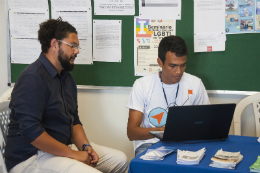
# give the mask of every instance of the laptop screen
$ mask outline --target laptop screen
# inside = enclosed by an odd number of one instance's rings
[[[163,141],[182,141],[201,140],[224,139],[228,137],[228,135],[236,105],[237,104],[222,104],[202,105],[180,106],[170,107],[169,109],[168,116],[166,122],[165,129],[163,137]]]

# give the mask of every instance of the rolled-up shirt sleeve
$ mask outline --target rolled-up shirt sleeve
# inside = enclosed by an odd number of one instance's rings
[[[21,135],[31,143],[33,141],[45,131],[41,124],[42,122],[42,117],[44,114],[45,109],[48,98],[47,97],[47,88],[43,81],[33,74],[28,74],[21,76],[19,82],[18,80],[12,94],[12,100],[10,104],[11,110],[15,112],[14,115],[17,120],[19,124],[19,135]]]
[[[78,111],[78,105],[77,108],[73,115],[74,115],[74,118],[73,125],[81,124],[82,126],[82,124],[79,118]]]

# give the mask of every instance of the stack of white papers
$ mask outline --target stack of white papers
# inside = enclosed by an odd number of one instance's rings
[[[219,168],[234,169],[235,169],[235,167],[243,158],[243,156],[239,153],[241,152],[228,152],[224,151],[221,149],[222,150],[218,150],[218,152],[211,158],[212,162],[210,165],[210,166]]]
[[[147,160],[162,160],[166,157],[165,156],[173,152],[176,148],[174,147],[167,147],[163,146],[155,149],[148,149],[148,150],[145,155],[141,156],[140,159]]]
[[[191,151],[179,150],[176,152],[178,153],[177,158],[177,164],[190,165],[198,165],[203,157],[204,157],[205,153],[205,147],[195,152]]]

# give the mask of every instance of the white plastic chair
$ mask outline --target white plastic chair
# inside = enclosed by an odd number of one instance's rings
[[[9,100],[7,101],[0,102],[0,124],[1,130],[0,143],[0,147],[1,151],[0,158],[2,166],[2,169],[3,173],[7,173],[6,165],[5,164],[4,159],[4,155],[6,143],[6,138],[8,130],[9,116],[10,112],[9,105],[10,101]]]
[[[260,137],[260,93],[255,93],[257,94],[254,94],[245,98],[238,103],[235,109],[234,116],[234,134],[236,135],[240,135],[241,137],[241,116],[243,111],[248,105],[253,104],[254,113],[255,117],[256,135],[258,137]]]
[[[11,96],[11,95],[13,88],[11,88],[7,90],[0,96],[0,102],[6,101],[9,100],[10,102]]]
[[[0,159],[3,173],[7,173],[7,171],[4,159],[4,155],[6,143],[6,139],[8,131],[9,117],[10,112],[9,105],[11,97],[11,95],[13,88],[11,88],[9,89],[1,95],[0,100],[0,126],[1,130],[0,131],[0,151],[1,149],[0,155]]]

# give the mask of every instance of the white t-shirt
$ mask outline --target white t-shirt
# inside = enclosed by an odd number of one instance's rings
[[[168,107],[172,106],[193,105],[197,105],[210,104],[207,93],[203,84],[201,80],[197,77],[190,74],[184,72],[184,73],[179,83],[173,84],[164,84],[162,89],[162,84],[158,72],[157,72],[136,80],[131,91],[128,102],[126,106],[127,108],[132,109],[139,111],[143,113],[143,117],[141,127],[150,128],[157,127],[161,127],[165,125],[168,111]],[[154,143],[158,141],[157,137],[152,139],[144,140],[138,140],[136,148],[145,143]],[[165,93],[167,100],[167,102],[164,95],[163,88],[164,88]],[[179,91],[176,98],[177,89]]]

